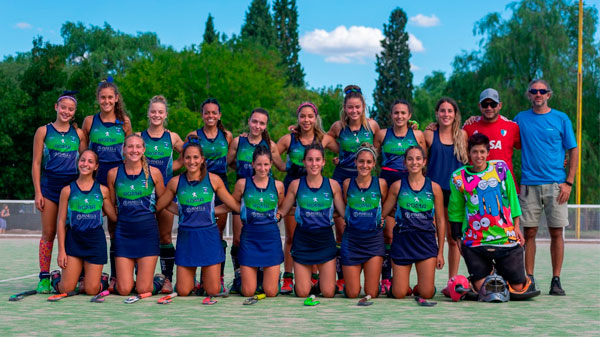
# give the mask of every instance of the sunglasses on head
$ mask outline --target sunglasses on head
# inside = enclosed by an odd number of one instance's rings
[[[544,95],[550,92],[549,90],[545,89],[530,89],[529,92],[530,94],[535,95],[539,92],[542,95]]]
[[[497,107],[498,105],[498,103],[494,101],[485,101],[481,103],[480,103],[482,108],[487,108],[491,106],[493,109]]]

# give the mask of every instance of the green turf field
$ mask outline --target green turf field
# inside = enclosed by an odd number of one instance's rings
[[[14,293],[35,288],[37,276],[9,281],[5,280],[37,273],[37,239],[0,239],[0,255],[5,262],[0,265],[0,299],[1,335],[200,335],[313,335],[317,334],[340,335],[530,335],[600,335],[600,244],[567,244],[562,283],[567,293],[567,297],[555,297],[547,295],[551,275],[548,244],[539,244],[536,273],[537,281],[543,295],[530,301],[502,303],[452,302],[438,293],[434,299],[439,304],[431,308],[417,306],[412,297],[402,300],[383,298],[374,300],[374,305],[367,307],[356,307],[356,301],[337,296],[333,299],[320,298],[321,304],[315,307],[303,307],[303,299],[287,296],[264,300],[253,306],[242,306],[243,298],[236,294],[222,300],[213,306],[202,306],[200,297],[177,298],[169,305],[156,305],[157,296],[129,305],[123,303],[123,297],[112,295],[106,298],[105,303],[89,303],[90,296],[81,295],[53,303],[45,301],[48,295],[30,296],[19,302],[8,302],[8,297]],[[447,269],[437,273],[436,287],[441,290],[447,279]],[[228,264],[226,279],[231,279],[232,271]],[[461,273],[465,274],[465,268],[461,262]]]

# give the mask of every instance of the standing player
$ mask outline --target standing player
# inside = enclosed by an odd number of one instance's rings
[[[411,293],[410,284],[410,272],[413,262],[416,266],[418,281],[412,292],[417,296],[430,299],[435,293],[434,281],[435,277],[435,269],[442,269],[444,264],[443,251],[445,232],[445,220],[443,212],[435,212],[443,207],[443,195],[440,186],[425,176],[425,167],[427,160],[424,150],[418,146],[412,146],[407,149],[405,156],[405,165],[409,172],[408,176],[392,184],[381,214],[386,216],[396,207],[394,232],[392,245],[390,254],[393,262],[393,277],[391,293],[395,298],[403,298]]]
[[[85,292],[89,295],[95,295],[108,286],[108,279],[102,280],[105,284],[101,284],[103,265],[107,263],[107,250],[106,239],[103,227],[103,210],[111,221],[116,221],[117,217],[113,206],[110,202],[110,194],[107,187],[99,184],[94,178],[98,165],[98,157],[93,151],[88,149],[82,152],[78,161],[79,176],[77,180],[62,189],[59,206],[58,244],[59,250],[57,262],[63,274],[53,272],[53,283],[55,290],[59,293],[66,293],[75,290],[82,270],[85,270],[84,283]]]
[[[308,296],[313,285],[311,279],[312,266],[316,265],[319,272],[319,282],[320,290],[324,297],[333,297],[336,293],[335,270],[336,245],[331,228],[334,208],[343,216],[344,212],[344,204],[342,198],[342,191],[336,181],[322,176],[321,172],[325,163],[323,148],[318,144],[311,144],[305,148],[303,162],[308,174],[290,183],[285,200],[280,209],[278,217],[287,215],[296,202],[295,218],[298,224],[295,230],[291,253],[294,260],[295,282],[295,295],[301,297]]]
[[[335,139],[339,145],[339,161],[334,170],[332,178],[338,182],[339,186],[342,186],[345,179],[357,176],[357,169],[355,165],[356,152],[361,143],[366,142],[373,145],[374,136],[380,129],[376,121],[366,117],[366,103],[362,94],[361,88],[355,85],[349,85],[344,88],[344,100],[342,108],[340,112],[340,120],[335,122],[327,133]],[[338,276],[337,291],[342,293],[344,283],[339,250],[345,225],[343,217],[334,217],[336,233],[336,240],[338,247],[336,255],[336,267]]]
[[[379,295],[379,281],[385,249],[383,233],[383,226],[381,212],[381,205],[387,194],[387,185],[385,180],[372,176],[372,172],[376,165],[377,159],[375,148],[368,143],[364,143],[357,149],[356,164],[359,175],[355,178],[349,178],[344,181],[343,190],[346,203],[345,217],[346,227],[343,235],[341,247],[341,258],[345,279],[345,295],[350,298],[356,298],[360,292],[360,278],[361,270],[364,270],[364,289],[366,294],[374,298]]]
[[[42,234],[39,244],[39,261],[40,271],[37,292],[46,294],[51,292],[50,275],[50,269],[52,250],[57,228],[57,218],[60,195],[62,188],[68,185],[77,178],[77,163],[79,152],[86,148],[86,138],[83,132],[70,124],[74,117],[77,105],[77,101],[73,92],[64,92],[58,99],[54,107],[57,114],[56,120],[52,123],[39,127],[35,133],[34,140],[32,166],[32,177],[35,193],[35,206],[41,212]]]
[[[173,172],[179,169],[181,165],[179,161],[173,163],[173,154],[174,150],[180,153],[182,150],[183,142],[177,133],[170,131],[165,128],[168,116],[167,105],[166,99],[162,95],[158,95],[151,98],[148,109],[148,115],[149,125],[148,129],[141,132],[140,134],[144,141],[146,149],[144,153],[150,166],[157,168],[161,172],[165,185],[171,179]],[[167,211],[163,211],[156,214],[159,228],[160,246],[160,257],[161,273],[166,276],[162,291],[160,292],[169,294],[173,292],[172,281],[174,264],[175,250],[172,241],[173,214]]]
[[[168,206],[168,210],[179,214],[179,222],[177,246],[175,260],[177,267],[177,280],[176,289],[179,296],[188,296],[195,286],[195,276],[197,267],[201,267],[202,285],[208,295],[213,296],[219,293],[221,289],[220,276],[220,266],[225,260],[225,255],[222,247],[219,230],[215,218],[215,199],[217,195],[228,207],[239,212],[239,205],[229,193],[222,180],[217,175],[207,171],[206,162],[198,138],[192,135],[184,145],[182,154],[186,172],[171,179],[167,186],[164,194],[157,203],[157,211]],[[171,201],[176,197],[179,205],[178,209]]]
[[[156,210],[155,205],[157,198],[161,196],[165,188],[161,172],[156,168],[148,165],[145,155],[145,144],[142,137],[136,134],[125,137],[123,148],[125,162],[109,171],[107,180],[111,196],[111,203],[118,206],[118,217],[114,234],[114,248],[117,275],[115,292],[124,296],[129,294],[135,286],[136,291],[140,294],[149,292],[156,293],[161,290],[164,282],[164,275],[158,275],[153,280],[152,276],[154,272],[159,253],[159,242],[158,225],[155,214]],[[136,263],[137,268],[135,284],[133,277]]]

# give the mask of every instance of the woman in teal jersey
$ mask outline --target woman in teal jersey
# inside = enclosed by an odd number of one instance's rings
[[[144,155],[145,149],[145,144],[142,137],[134,134],[125,138],[123,148],[125,159],[124,164],[111,169],[108,174],[108,185],[111,196],[111,203],[118,206],[118,216],[114,234],[114,245],[115,263],[117,272],[116,291],[121,295],[128,295],[134,287],[138,293],[151,292],[155,293],[161,289],[164,281],[164,276],[160,278],[160,282],[153,282],[153,276],[159,253],[159,244],[158,225],[155,214],[156,210],[155,205],[156,201],[162,194],[165,188],[161,172],[156,168],[148,165],[147,160]],[[137,275],[135,283],[133,277],[135,264],[137,264]]]
[[[443,249],[445,234],[445,226],[435,224],[445,224],[444,213],[439,211],[443,209],[443,196],[440,186],[425,176],[426,155],[423,149],[417,145],[408,148],[405,154],[405,165],[408,170],[408,176],[397,181],[390,186],[389,194],[383,206],[382,215],[386,216],[396,207],[395,215],[396,223],[394,228],[393,239],[390,255],[393,263],[393,276],[391,294],[396,298],[403,298],[411,293],[410,282],[410,272],[413,262],[416,267],[418,282],[412,291],[415,296],[420,296],[424,298],[431,298],[435,293],[434,281],[435,277],[435,269],[442,269],[444,264]]]
[[[382,157],[381,170],[380,177],[384,179],[389,187],[396,181],[408,175],[408,171],[404,164],[404,158],[406,149],[412,146],[418,145],[425,149],[425,139],[422,131],[416,130],[409,126],[409,121],[412,116],[412,108],[407,100],[397,100],[392,103],[391,110],[391,119],[394,125],[387,129],[380,130],[375,136],[374,143]],[[391,246],[395,222],[393,217],[387,217],[384,233],[386,248],[386,253],[382,270],[381,291],[384,294],[388,292],[391,285],[391,262],[389,256],[389,251]]]
[[[293,127],[293,132],[280,138],[277,144],[278,150],[280,154],[287,153],[286,174],[283,183],[286,191],[292,181],[306,175],[306,171],[303,162],[305,147],[314,143],[321,143],[325,149],[327,148],[338,154],[339,149],[335,140],[324,132],[321,125],[321,118],[318,113],[318,108],[311,102],[303,102],[298,107],[296,112],[298,121],[297,125]],[[283,284],[281,288],[281,294],[290,294],[293,290],[293,260],[290,253],[296,222],[293,215],[289,215],[284,218],[285,225],[284,266]]]
[[[173,172],[181,168],[181,161],[173,161],[173,155],[174,151],[181,153],[183,145],[183,142],[178,134],[165,128],[168,116],[167,103],[166,99],[162,95],[158,95],[151,98],[148,109],[148,117],[149,125],[148,129],[139,133],[144,140],[146,148],[145,153],[149,165],[158,169],[162,173],[165,184],[171,179]],[[160,260],[161,272],[165,277],[165,281],[161,293],[172,293],[172,281],[175,251],[172,242],[172,230],[174,217],[173,214],[167,211],[160,211],[156,216],[158,221],[160,240]]]
[[[110,202],[110,194],[108,188],[95,181],[94,177],[98,167],[98,157],[96,153],[89,149],[82,152],[78,160],[79,178],[61,190],[59,208],[58,243],[58,265],[62,270],[62,277],[54,277],[53,282],[58,293],[72,292],[76,288],[82,269],[86,272],[83,280],[85,292],[89,295],[95,295],[108,286],[108,279],[104,280],[106,284],[101,284],[103,265],[107,263],[107,250],[106,239],[103,227],[103,211],[111,221],[116,221],[117,217],[114,208]]]
[[[350,298],[354,298],[358,296],[361,290],[360,279],[361,270],[364,270],[364,292],[374,298],[379,295],[379,277],[381,273],[383,258],[385,252],[381,211],[382,204],[387,194],[387,185],[384,179],[373,177],[372,172],[377,162],[376,150],[370,143],[364,143],[357,149],[356,164],[359,175],[355,178],[349,178],[344,181],[343,190],[346,203],[345,217],[346,227],[343,235],[341,247],[341,260],[345,278],[345,295]]]
[[[340,120],[333,124],[328,132],[330,136],[337,140],[339,147],[339,161],[334,169],[333,178],[341,187],[345,179],[357,176],[357,170],[355,164],[356,151],[360,145],[365,142],[373,144],[374,135],[380,130],[379,126],[376,121],[366,117],[366,103],[362,94],[361,88],[355,85],[350,85],[344,88],[344,100],[342,108],[340,112]],[[335,217],[336,239],[338,246],[341,242],[342,236],[345,225],[343,217]],[[340,254],[338,248],[337,258],[338,288],[338,292],[342,292],[344,283],[343,278],[343,274],[340,261]]]
[[[42,234],[39,244],[39,253],[40,279],[37,289],[38,293],[51,293],[50,272],[52,250],[57,228],[57,216],[61,189],[77,179],[77,160],[79,153],[85,149],[87,144],[85,134],[75,126],[70,124],[76,112],[77,102],[73,92],[64,92],[58,99],[54,107],[57,114],[56,120],[52,123],[39,127],[35,133],[34,140],[32,166],[32,177],[35,193],[35,206],[41,212]]]
[[[298,224],[295,230],[291,253],[294,260],[295,282],[295,295],[301,297],[308,296],[312,287],[311,274],[313,265],[317,266],[319,273],[319,284],[321,293],[326,297],[332,297],[336,294],[335,273],[336,244],[331,227],[334,207],[343,217],[344,213],[344,205],[341,188],[335,180],[323,177],[321,173],[325,162],[323,149],[320,144],[312,144],[306,147],[303,162],[306,169],[307,175],[293,181],[290,185],[285,199],[279,211],[279,217],[287,215],[296,203],[295,217]]]
[[[177,279],[176,290],[179,296],[187,296],[192,291],[197,267],[201,267],[202,283],[204,289],[209,296],[213,296],[219,293],[221,289],[220,278],[220,265],[225,259],[218,228],[215,219],[215,200],[217,196],[230,208],[239,212],[240,206],[238,202],[232,198],[222,180],[217,175],[207,171],[205,157],[197,137],[191,136],[184,146],[182,154],[186,172],[172,178],[167,185],[165,193],[158,201],[156,210],[161,210],[166,207],[170,211],[179,215],[179,222],[177,246],[175,260],[177,267]],[[172,202],[176,196],[179,207]]]
[[[267,297],[277,296],[279,285],[280,265],[283,261],[283,257],[280,233],[277,223],[279,219],[276,216],[278,207],[284,201],[284,188],[283,183],[272,178],[270,174],[272,163],[272,155],[270,149],[260,145],[254,150],[252,164],[255,174],[249,178],[243,178],[237,181],[233,195],[234,199],[241,203],[241,209],[240,213],[243,224],[240,239],[239,261],[241,266],[242,294],[246,296],[253,296],[257,288],[257,274],[259,268],[263,268],[263,278],[262,289]]]

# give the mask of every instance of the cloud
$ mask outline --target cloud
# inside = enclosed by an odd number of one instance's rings
[[[26,22],[19,22],[15,24],[14,27],[18,29],[30,29],[34,27],[30,24]]]
[[[436,15],[426,16],[422,14],[417,14],[417,15],[410,18],[409,21],[412,24],[422,27],[431,27],[436,26],[440,24],[440,20],[439,19]]]
[[[362,26],[352,26],[348,28],[345,26],[339,26],[330,32],[320,29],[316,29],[307,33],[300,38],[300,44],[304,51],[313,54],[322,55],[326,56],[325,61],[332,63],[349,63],[356,62],[361,63],[368,59],[373,59],[376,54],[380,52],[381,48],[380,42],[384,37],[380,29]]]
[[[410,66],[410,70],[413,71],[417,71],[421,70],[421,67],[420,67],[416,65],[411,63]]]
[[[425,51],[425,49],[422,42],[412,34],[410,32],[408,42],[409,48],[411,51],[416,53]]]

